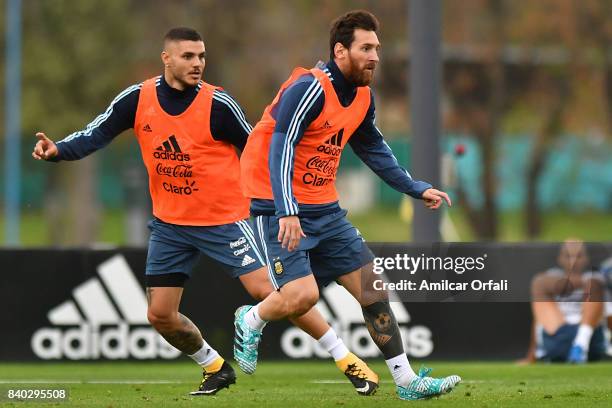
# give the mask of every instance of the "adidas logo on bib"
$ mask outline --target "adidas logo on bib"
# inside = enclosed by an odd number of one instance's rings
[[[190,157],[188,153],[184,153],[181,148],[177,140],[175,135],[171,135],[159,146],[153,151],[153,157],[156,159],[177,161],[181,162],[186,161],[190,161]]]

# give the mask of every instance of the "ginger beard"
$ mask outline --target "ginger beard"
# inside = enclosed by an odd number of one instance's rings
[[[376,62],[372,62],[374,61],[360,63],[356,57],[355,59],[349,49],[348,56],[349,70],[347,74],[347,79],[351,82],[356,86],[360,87],[369,85],[373,78],[374,73],[376,66]]]

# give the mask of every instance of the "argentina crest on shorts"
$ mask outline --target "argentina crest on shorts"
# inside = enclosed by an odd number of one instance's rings
[[[284,271],[284,267],[282,262],[279,257],[275,257],[274,259],[273,257],[273,269],[275,274],[278,275],[282,275]]]

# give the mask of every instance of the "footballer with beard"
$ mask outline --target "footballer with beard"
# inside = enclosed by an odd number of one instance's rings
[[[330,60],[311,69],[297,68],[282,86],[251,134],[241,158],[241,183],[246,196],[251,198],[251,215],[255,217],[256,240],[265,253],[271,280],[276,290],[255,306],[243,306],[236,310],[234,356],[243,371],[250,374],[255,371],[258,354],[258,346],[264,326],[269,321],[299,316],[311,309],[319,299],[319,288],[336,280],[360,303],[367,328],[373,340],[384,356],[401,399],[412,400],[428,398],[450,392],[461,379],[456,374],[443,378],[431,378],[427,369],[416,374],[411,367],[404,350],[398,324],[392,312],[387,292],[366,290],[371,279],[373,255],[355,227],[346,218],[347,212],[340,208],[334,182],[342,151],[348,144],[362,161],[394,189],[420,200],[431,210],[438,209],[444,201],[451,204],[447,194],[433,188],[429,183],[413,180],[409,173],[401,167],[375,124],[375,109],[374,98],[369,87],[379,60],[378,22],[375,16],[363,9],[346,13],[333,21],[330,33]],[[365,371],[347,361],[342,367],[349,378],[353,377],[365,394],[378,387],[378,377],[370,371]]]

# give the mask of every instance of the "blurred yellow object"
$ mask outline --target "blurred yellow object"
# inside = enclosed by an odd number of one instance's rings
[[[410,197],[404,195],[400,203],[399,208],[399,215],[401,220],[408,223],[412,221],[414,211],[413,208],[413,203]]]

